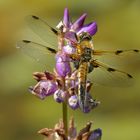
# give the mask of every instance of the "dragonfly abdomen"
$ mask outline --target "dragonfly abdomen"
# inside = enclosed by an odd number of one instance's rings
[[[87,66],[88,68],[88,63],[86,62],[81,62],[81,63],[78,70],[78,75],[79,83],[84,82],[86,81],[87,69],[88,69]]]
[[[84,111],[85,106],[86,94],[86,82],[87,78],[88,64],[87,62],[81,62],[81,63],[78,70],[78,84],[79,82],[78,87],[78,91],[79,105],[82,111]]]

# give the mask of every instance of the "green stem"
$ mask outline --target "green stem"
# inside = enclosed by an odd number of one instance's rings
[[[62,108],[63,120],[64,124],[64,128],[66,136],[68,135],[68,122],[67,124],[68,120],[66,119],[68,119],[67,106],[67,98],[65,102],[63,102]],[[65,77],[63,80],[64,88],[63,86],[64,90],[65,92],[67,90],[65,86]]]
[[[67,115],[68,117],[67,110],[67,103],[65,101],[62,106],[63,119],[64,125],[64,129],[67,136],[68,132],[68,129],[67,118],[68,120]]]

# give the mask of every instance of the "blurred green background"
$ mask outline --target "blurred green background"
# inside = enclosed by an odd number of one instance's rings
[[[58,104],[53,101],[52,97],[48,97],[46,100],[42,101],[28,93],[28,87],[35,84],[35,82],[32,78],[32,73],[35,71],[44,71],[45,67],[33,61],[18,51],[15,46],[17,41],[21,39],[32,39],[40,42],[41,40],[31,31],[27,27],[24,20],[25,16],[33,14],[40,16],[47,20],[52,25],[54,26],[62,19],[64,7],[68,7],[70,11],[71,16],[74,20],[84,12],[88,13],[88,17],[86,21],[87,22],[94,20],[98,25],[98,31],[94,39],[94,45],[97,50],[98,48],[109,49],[124,48],[122,49],[135,48],[140,49],[140,0],[89,0],[85,1],[77,0],[66,1],[42,0],[0,0],[0,76],[1,80],[0,85],[0,140],[40,140],[44,138],[36,133],[37,131],[45,127],[52,128],[54,124],[61,118],[61,104]],[[139,56],[137,59],[132,59],[131,66],[129,58],[123,67],[128,72],[134,74],[135,80],[134,86],[126,88],[119,88],[96,86],[93,89],[93,96],[101,101],[101,105],[89,114],[84,114],[79,111],[73,111],[69,108],[69,118],[72,114],[75,118],[78,131],[87,121],[92,120],[94,123],[94,129],[99,127],[103,129],[103,140],[140,140],[140,88],[139,84],[140,80],[140,76],[139,72],[140,68]],[[46,68],[51,70],[51,66]]]

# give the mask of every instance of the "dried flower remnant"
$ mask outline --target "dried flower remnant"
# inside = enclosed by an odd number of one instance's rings
[[[43,135],[49,140],[101,140],[102,134],[102,130],[100,128],[92,130],[91,129],[92,122],[88,122],[85,127],[81,129],[79,133],[78,134],[75,126],[75,123],[73,118],[71,118],[69,122],[68,135],[68,136],[65,134],[64,125],[63,121],[61,120],[57,123],[53,129],[45,128],[42,129],[38,131],[38,133]]]

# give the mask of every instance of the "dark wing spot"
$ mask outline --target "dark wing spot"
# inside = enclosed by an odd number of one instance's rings
[[[112,68],[108,68],[107,71],[112,72],[116,71],[116,70]]]
[[[57,35],[58,35],[58,31],[51,27],[51,30]],[[32,15],[32,19],[33,18],[37,20],[39,19],[39,17]],[[47,23],[46,24],[50,27]]]
[[[122,50],[118,50],[114,53],[117,55],[118,55],[123,52]]]
[[[33,18],[37,20],[39,19],[39,17],[32,15],[32,19]]]
[[[132,75],[128,74],[126,75],[130,78],[133,78]]]
[[[100,66],[98,65],[94,65],[94,68],[98,68]]]
[[[47,49],[53,53],[55,53],[56,55],[57,51],[55,49],[51,48],[48,47]]]
[[[93,64],[94,68],[98,68],[99,66],[95,61],[95,64],[93,60]]]
[[[23,40],[24,43],[30,43],[32,41],[27,40]]]
[[[139,52],[139,50],[135,49],[136,50],[132,50],[135,52]]]
[[[57,35],[58,35],[58,31],[51,27],[51,30]]]

